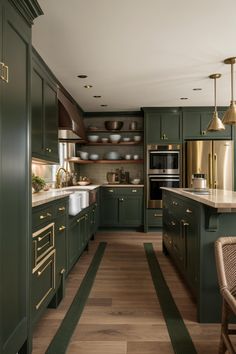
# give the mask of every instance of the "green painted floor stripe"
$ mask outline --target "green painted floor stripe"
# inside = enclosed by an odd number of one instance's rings
[[[177,354],[196,354],[197,352],[195,348],[191,338],[180,313],[176,305],[169,289],[164,278],[158,261],[155,254],[152,243],[144,243],[144,246],[152,278],[154,285],[161,307],[163,314],[171,340],[174,352]]]
[[[66,353],[66,350],[74,330],[77,325],[85,305],[87,300],[96,276],[96,274],[103,256],[107,243],[101,241],[98,247],[87,272],[76,294],[72,303],[61,324],[52,341],[44,354],[62,354]]]

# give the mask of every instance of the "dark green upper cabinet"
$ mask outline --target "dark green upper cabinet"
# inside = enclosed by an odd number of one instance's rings
[[[232,139],[232,127],[228,125],[224,131],[214,132],[208,132],[207,129],[208,126],[213,114],[213,108],[195,107],[183,108],[183,139],[223,139]],[[219,117],[222,118],[224,111],[218,109]]]
[[[58,111],[57,90],[57,86],[45,65],[35,51],[33,51],[32,70],[32,143],[32,157],[38,159],[47,161],[53,163],[59,161],[58,154]]]
[[[1,281],[0,300],[0,354],[30,353],[29,314],[29,255],[30,251],[29,242],[30,238],[31,188],[30,177],[31,173],[30,138],[30,76],[31,30],[30,25],[35,17],[40,14],[38,5],[35,0],[27,1],[13,0],[15,1],[0,0],[0,56],[1,68],[0,91],[0,148],[1,152],[0,163],[0,207],[1,211],[0,222],[0,277]]]
[[[178,108],[174,109],[164,108],[144,108],[145,122],[145,136],[147,144],[153,144],[162,143],[160,144],[169,143],[180,143],[182,140],[182,130],[181,113]]]

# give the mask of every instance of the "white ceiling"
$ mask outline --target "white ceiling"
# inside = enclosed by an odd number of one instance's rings
[[[198,106],[213,105],[213,81],[208,78],[209,73],[222,73],[222,77],[217,81],[218,105],[228,105],[230,100],[230,67],[222,62],[225,58],[236,55],[236,0],[94,0],[38,0],[45,14],[34,21],[33,30],[33,45],[57,77],[79,104],[84,111],[122,111],[137,110],[141,107],[152,106]],[[78,74],[88,74],[88,79],[77,79]],[[91,89],[84,89],[85,84],[94,85]],[[101,99],[95,99],[92,95],[102,95]],[[200,86],[203,91],[192,91]],[[101,107],[100,104],[108,104],[108,107]],[[179,97],[189,97],[184,101]]]

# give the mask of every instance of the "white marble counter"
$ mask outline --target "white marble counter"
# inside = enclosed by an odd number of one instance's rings
[[[144,185],[142,184],[107,184],[109,183],[101,185],[103,187],[121,187],[119,188],[123,187],[121,188],[126,187],[124,188],[128,187],[130,188],[134,187],[135,188],[140,187],[144,187]]]
[[[202,195],[187,191],[182,188],[168,188],[164,187],[161,189],[167,190],[191,199],[209,206],[215,208],[217,208],[220,213],[220,211],[225,212],[236,212],[236,192],[227,190],[220,190],[210,189],[210,194],[208,195]]]
[[[52,201],[63,198],[70,195],[70,194],[74,192],[67,190],[51,189],[53,190],[46,191],[42,191],[38,193],[32,194],[32,207],[35,207],[49,202]]]

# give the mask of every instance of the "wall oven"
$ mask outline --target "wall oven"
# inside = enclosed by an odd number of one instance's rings
[[[147,198],[148,208],[162,208],[162,191],[161,187],[176,188],[180,187],[180,176],[178,175],[159,175],[155,174],[157,175],[150,175],[148,176],[147,187]]]
[[[147,174],[180,174],[181,152],[181,145],[155,145],[147,145]]]

